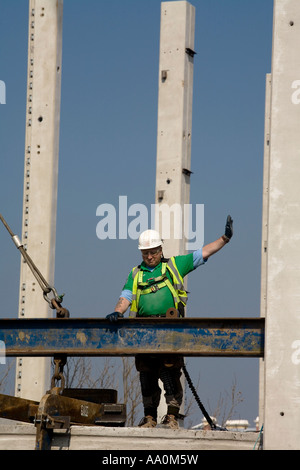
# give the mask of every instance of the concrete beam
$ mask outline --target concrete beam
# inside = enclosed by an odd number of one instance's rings
[[[152,451],[161,450],[165,453],[174,452],[174,457],[178,456],[178,463],[188,463],[187,455],[193,450],[194,458],[190,463],[199,463],[203,457],[196,451],[211,450],[254,450],[259,433],[253,432],[241,432],[199,431],[182,429],[178,430],[154,428],[154,429],[127,427],[122,428],[116,427],[90,426],[71,426],[70,432],[55,430],[51,446],[52,450],[101,450],[98,454],[100,464],[110,464],[109,459],[115,458],[111,465],[120,461],[115,460],[120,457],[120,451],[131,451],[128,455],[137,460],[142,459],[145,465],[150,455],[148,463],[153,463],[157,455]],[[0,428],[0,450],[35,450],[36,430],[34,425],[2,424]],[[122,463],[128,463],[129,457],[122,456]],[[135,450],[145,451],[143,455],[134,453]],[[110,451],[102,455],[101,451]],[[167,463],[166,456],[163,463]]]

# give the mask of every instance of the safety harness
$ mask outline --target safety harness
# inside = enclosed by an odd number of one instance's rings
[[[132,301],[130,313],[138,314],[138,310],[140,298],[141,295],[149,294],[157,292],[160,289],[164,287],[168,287],[173,297],[175,308],[181,310],[182,306],[184,307],[187,302],[187,293],[184,288],[183,279],[178,269],[175,261],[175,257],[171,257],[170,259],[163,259],[162,262],[161,276],[149,279],[145,282],[143,282],[143,271],[140,266],[140,265],[133,268],[132,273],[133,282],[132,295]],[[172,281],[172,283],[167,276],[167,269],[170,274]]]

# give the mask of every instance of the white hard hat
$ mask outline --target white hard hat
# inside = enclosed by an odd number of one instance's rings
[[[138,248],[141,250],[145,249],[149,249],[161,246],[162,245],[162,241],[158,232],[154,230],[147,230],[143,232],[142,232],[139,238],[139,243]]]

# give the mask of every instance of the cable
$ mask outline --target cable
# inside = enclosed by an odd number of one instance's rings
[[[204,407],[200,399],[194,386],[187,370],[185,366],[185,364],[183,364],[182,369],[183,371],[189,386],[199,407],[207,421],[210,426],[212,430],[219,430],[226,431],[227,429],[223,427],[219,426],[218,426],[214,423]]]
[[[21,253],[29,267],[35,277],[43,292],[43,295],[45,299],[50,305],[51,308],[54,308],[51,301],[47,296],[51,291],[54,295],[54,299],[59,305],[62,301],[62,296],[59,296],[55,288],[49,285],[49,284],[38,269],[29,255],[24,248],[24,247],[18,236],[14,234],[9,226],[1,214],[0,215],[0,219],[5,227],[9,233],[15,245]]]

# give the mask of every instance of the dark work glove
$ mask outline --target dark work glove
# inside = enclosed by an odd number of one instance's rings
[[[111,322],[115,322],[119,319],[117,318],[122,318],[122,314],[118,312],[114,312],[112,313],[107,315],[106,318],[107,319],[111,321]]]
[[[228,240],[228,241],[232,238],[233,234],[233,220],[229,214],[227,217],[225,228],[225,236]]]

